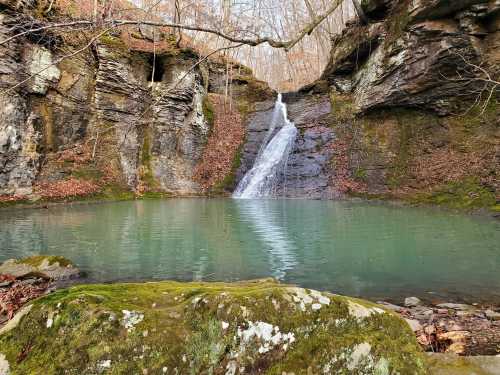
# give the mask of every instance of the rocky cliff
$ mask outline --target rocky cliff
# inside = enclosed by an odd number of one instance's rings
[[[74,53],[88,42],[88,35],[66,35],[44,31],[0,45],[0,197],[57,199],[66,197],[67,191],[76,196],[162,192],[180,195],[229,192],[251,167],[269,129],[275,94],[262,82],[257,81],[246,68],[236,65],[230,90],[234,101],[229,103],[219,97],[226,92],[226,62],[211,60],[196,65],[201,56],[191,48],[179,48],[166,30],[153,35],[152,30],[143,27],[107,33],[82,53]],[[498,211],[500,148],[498,96],[500,2],[489,0],[464,0],[451,2],[443,0],[368,0],[361,2],[368,22],[350,22],[341,34],[333,37],[331,59],[321,79],[296,93],[284,94],[290,116],[300,131],[283,182],[277,191],[282,196],[336,199],[345,195],[400,199],[468,208],[492,207]],[[16,30],[16,25],[29,20],[34,27],[40,21],[32,16],[36,2],[1,1],[0,39],[8,39]],[[157,55],[152,54],[155,39]]]
[[[432,0],[426,1],[367,0],[362,3],[368,22],[350,22],[341,35],[333,36],[331,59],[321,79],[296,93],[284,95],[291,118],[300,130],[281,191],[284,196],[327,198],[349,195],[383,198],[399,198],[416,202],[441,203],[454,207],[499,207],[500,124],[498,113],[498,87],[491,80],[498,82],[500,59],[499,52],[500,2],[483,0],[459,1]],[[258,149],[254,145],[268,128],[260,120],[249,128],[249,141],[245,146],[245,160],[242,169],[252,162]]]
[[[208,93],[224,93],[226,64],[218,58],[205,60],[198,52],[190,48],[177,46],[175,39],[165,29],[155,33],[144,27],[106,32],[86,49],[90,36],[84,32],[68,33],[45,30],[12,40],[0,46],[0,196],[16,199],[57,199],[69,196],[105,195],[152,192],[164,192],[180,195],[201,193],[207,189],[195,174],[203,158],[213,121]],[[36,2],[21,2],[2,0],[0,4],[0,40],[6,40],[19,30],[16,25],[28,24],[35,28],[47,20],[36,14]],[[257,85],[265,97],[274,95],[267,86],[253,78],[249,70],[236,64],[234,70],[238,72],[232,85],[236,111],[239,107],[244,114],[252,109],[255,92]],[[221,179],[232,171],[223,168]]]

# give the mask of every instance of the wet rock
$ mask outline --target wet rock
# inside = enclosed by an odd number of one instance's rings
[[[466,304],[452,303],[444,303],[436,305],[438,308],[445,309],[462,310],[460,311],[473,310],[474,308],[475,307]]]
[[[487,318],[494,321],[499,321],[500,319],[500,313],[489,309],[484,312]]]
[[[52,280],[65,280],[78,277],[80,273],[78,269],[68,260],[62,257],[52,256],[35,256],[18,260],[13,259],[5,261],[0,267],[0,274],[11,275],[17,278],[22,278],[30,276],[36,276]],[[29,279],[26,283],[30,283]]]
[[[140,373],[144,369],[177,369],[178,373],[251,373],[255,371],[255,364],[259,364],[259,373],[339,373],[390,374],[389,369],[400,373],[425,374],[425,362],[413,334],[404,321],[370,302],[293,287],[265,280],[230,284],[220,283],[186,283],[164,282],[139,284],[83,285],[57,292],[37,302],[16,328],[0,336],[0,346],[13,371],[23,368],[37,368],[37,372],[48,373],[70,369],[82,374],[110,371],[125,373]],[[44,347],[43,358],[58,358],[58,361],[41,361],[37,352],[33,351],[20,363],[15,360],[24,334],[32,338],[34,347]],[[113,315],[135,317],[133,328],[108,317]],[[47,318],[56,311],[52,327],[47,329]],[[65,334],[47,335],[48,330],[56,328]],[[178,320],[170,317],[173,311],[182,313]],[[310,351],[311,345],[322,347],[322,351]],[[151,308],[152,298],[158,302],[156,308]],[[78,353],[85,353],[86,360],[82,360]],[[88,334],[88,327],[92,327],[92,335]],[[85,349],[93,348],[91,355]]]
[[[421,304],[421,300],[419,298],[415,297],[407,297],[409,298],[405,298],[404,305],[408,307],[412,307],[417,306]]]

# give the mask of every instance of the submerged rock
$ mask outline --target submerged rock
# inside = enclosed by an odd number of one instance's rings
[[[70,369],[83,374],[106,372],[119,374],[140,373],[209,373],[224,374],[264,373],[275,374],[305,373],[426,374],[425,359],[412,333],[404,321],[392,313],[365,301],[282,285],[269,280],[228,284],[222,283],[187,283],[165,282],[138,284],[92,285],[78,286],[59,291],[34,302],[31,311],[24,316],[16,328],[0,336],[0,345],[13,373],[30,373],[33,369],[40,373],[64,372]],[[129,321],[133,318],[133,329],[124,324],[126,317]],[[48,329],[47,318],[52,316],[52,323]]]
[[[4,263],[0,265],[0,275],[10,275],[16,278],[23,278],[33,276],[53,280],[65,280],[77,277],[79,276],[80,272],[73,264],[71,261],[59,256],[42,256],[34,256],[18,260],[13,259],[5,261]]]

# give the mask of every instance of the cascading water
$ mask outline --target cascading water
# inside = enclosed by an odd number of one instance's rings
[[[281,94],[279,94],[275,106],[272,122],[256,159],[252,168],[243,178],[238,185],[233,195],[234,198],[247,199],[272,196],[281,178],[284,174],[289,155],[292,149],[297,134],[297,130],[294,124],[288,120],[286,104],[283,103]],[[283,121],[284,125],[268,143],[267,142],[272,135],[279,120]]]

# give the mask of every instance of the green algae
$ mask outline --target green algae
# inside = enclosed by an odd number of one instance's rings
[[[353,303],[368,311],[376,305],[363,301],[281,285],[271,280],[228,284],[222,283],[191,283],[161,282],[137,284],[91,285],[77,286],[57,292],[35,301],[29,314],[22,319],[18,327],[0,337],[0,349],[11,365],[12,374],[27,374],[40,371],[45,374],[72,373],[83,374],[101,372],[112,374],[135,373],[224,373],[228,367],[245,368],[245,373],[281,374],[285,372],[300,374],[324,372],[326,368],[342,373],[352,373],[346,369],[353,366],[352,352],[357,345],[368,345],[371,349],[363,365],[366,373],[376,373],[375,364],[382,361],[392,373],[417,374],[425,373],[423,356],[411,332],[404,321],[389,312],[382,312],[362,318],[349,314],[349,304]],[[262,336],[251,336],[252,323],[273,326],[273,335],[280,332],[276,344]],[[126,314],[135,314],[136,320],[127,322]]]

